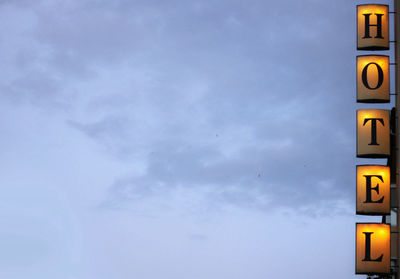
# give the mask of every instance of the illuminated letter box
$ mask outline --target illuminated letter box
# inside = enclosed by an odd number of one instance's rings
[[[388,5],[368,4],[370,5],[357,5],[357,50],[389,50],[389,34]]]
[[[357,187],[356,210],[357,214],[364,215],[386,215],[390,214],[390,167],[377,165],[359,165],[356,169],[357,176],[356,181]]]
[[[389,157],[390,153],[390,131],[389,110],[373,109],[363,109],[357,111],[357,157],[364,158],[385,158]]]
[[[357,56],[357,102],[368,103],[383,103],[390,102],[389,67],[389,57],[381,55],[368,55],[364,56]]]
[[[390,274],[390,225],[377,223],[356,223],[356,274]]]

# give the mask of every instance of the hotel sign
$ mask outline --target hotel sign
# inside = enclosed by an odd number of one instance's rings
[[[389,57],[381,55],[363,55],[357,57],[357,102],[368,103],[381,103],[390,102],[390,98],[389,63]]]
[[[356,223],[356,274],[390,274],[390,225],[377,223]]]
[[[368,5],[357,5],[357,50],[389,50],[389,9],[387,5],[370,4]]]
[[[389,110],[375,109],[363,109],[357,111],[357,157],[364,158],[385,158],[389,157],[390,153],[390,135]]]
[[[356,213],[362,215],[386,215],[390,214],[390,168],[386,166],[376,165],[359,165],[356,169],[357,198],[356,199]]]
[[[356,274],[391,274],[391,225],[386,223],[386,219],[382,217],[382,223],[356,223]],[[372,164],[368,165],[357,165],[356,170],[356,215],[389,215],[391,211],[390,178],[391,169],[387,166]],[[357,114],[357,129],[356,133],[357,139],[356,153],[358,158],[390,158],[390,111],[382,109],[358,109]],[[390,83],[389,56],[370,54],[357,56],[357,86],[357,103],[390,103]],[[368,51],[389,50],[389,5],[368,4],[368,5],[357,5],[357,50]]]

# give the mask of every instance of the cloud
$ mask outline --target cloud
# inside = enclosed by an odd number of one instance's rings
[[[42,1],[24,8],[4,5],[1,11],[11,11],[20,18],[26,16],[27,26],[15,25],[16,33],[10,40],[16,47],[8,47],[11,63],[16,65],[1,83],[8,99],[17,102],[30,102],[47,110],[59,108],[69,126],[105,146],[105,150],[119,160],[136,166],[131,173],[123,176],[110,186],[108,202],[124,204],[181,189],[195,190],[211,203],[225,203],[266,210],[279,207],[328,210],[351,204],[354,164],[354,56],[354,25],[349,14],[355,7],[346,1],[336,4],[311,0],[284,4],[279,3],[228,1],[187,2],[110,1],[52,2]],[[18,47],[19,40],[32,49]]]

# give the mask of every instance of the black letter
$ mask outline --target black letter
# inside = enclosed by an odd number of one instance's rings
[[[377,28],[377,35],[374,37],[377,38],[383,39],[382,34],[382,18],[383,14],[375,14],[377,17],[377,24],[370,24],[370,15],[372,14],[368,13],[370,14],[363,14],[365,17],[365,34],[363,38],[371,38],[370,33],[370,27],[372,26],[376,26]]]
[[[384,77],[382,68],[376,63],[375,62],[371,62],[365,66],[362,72],[362,81],[365,87],[371,90],[375,90],[377,89],[382,85]],[[378,75],[378,83],[375,88],[371,88],[368,83],[368,79],[367,75],[368,71],[368,68],[371,64],[376,66],[377,67]]]
[[[361,261],[370,261],[381,262],[383,257],[383,254],[379,257],[376,259],[371,259],[371,234],[372,236],[373,232],[362,232],[364,233],[366,237],[365,244],[365,258]]]
[[[371,186],[371,179],[372,177],[376,177],[382,181],[383,182],[382,176],[378,175],[364,175],[364,176],[366,179],[366,201],[365,199],[364,203],[382,203],[384,199],[384,197],[376,201],[373,201],[372,198],[372,190],[376,191],[378,195],[379,193],[379,184],[378,184],[374,187]]]
[[[364,119],[363,127],[370,119],[371,121],[371,143],[367,144],[370,145],[380,145],[377,142],[377,141],[376,121],[379,121],[384,127],[384,120],[381,118],[366,118],[367,119]]]

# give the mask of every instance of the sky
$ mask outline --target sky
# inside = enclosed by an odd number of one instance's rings
[[[0,135],[0,178],[0,277],[11,279],[169,279],[362,278],[354,274],[355,222],[380,220],[376,218],[355,216],[355,164],[386,163],[382,160],[356,159],[355,109],[376,107],[390,109],[392,105],[356,104],[355,63],[357,56],[368,52],[356,52],[356,5],[371,1],[335,0],[272,1],[206,0],[202,1],[110,0],[1,0],[0,5]],[[375,1],[391,5],[391,1]]]

